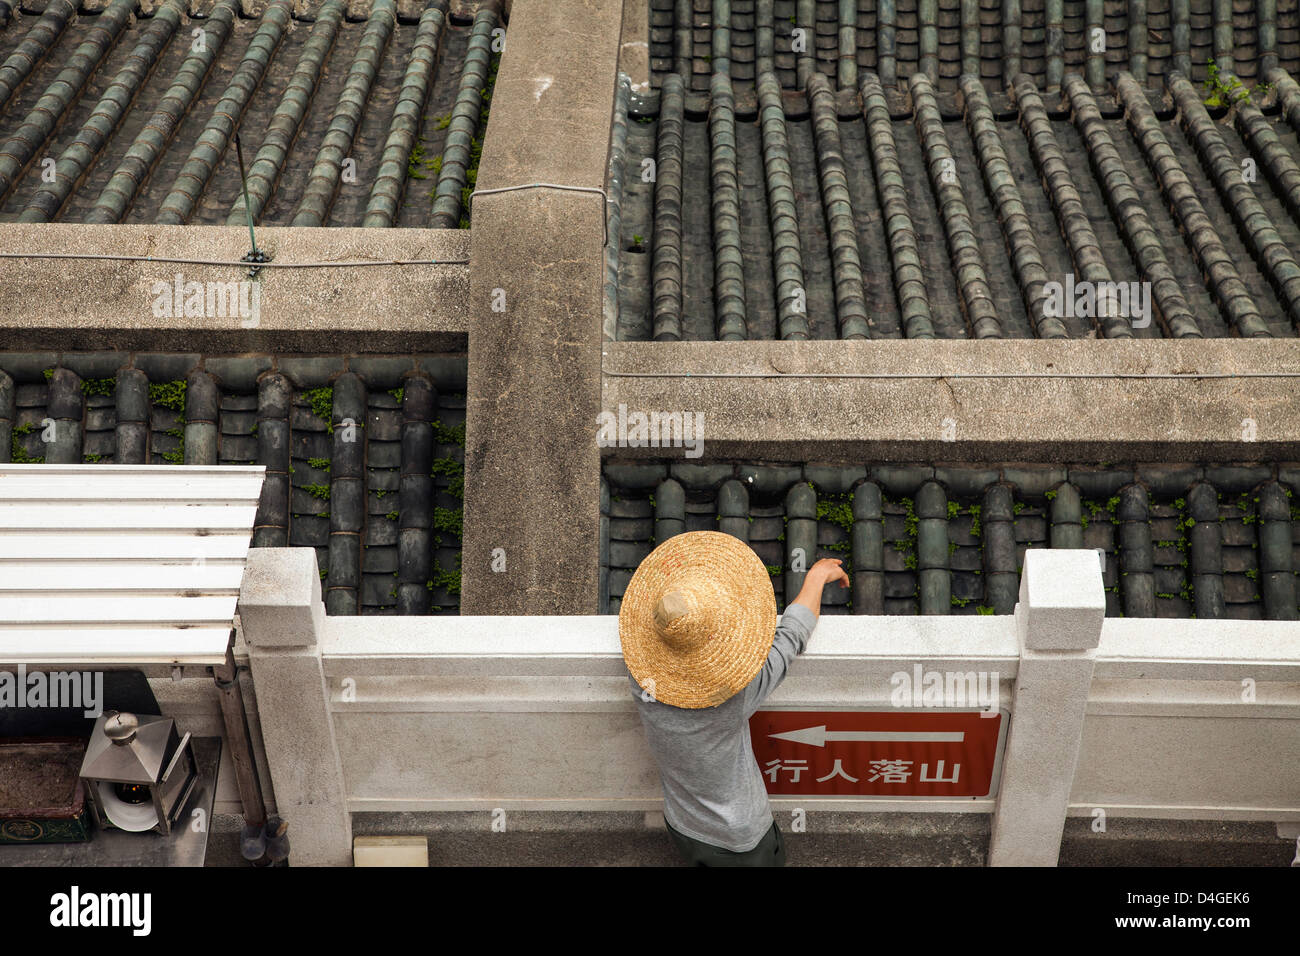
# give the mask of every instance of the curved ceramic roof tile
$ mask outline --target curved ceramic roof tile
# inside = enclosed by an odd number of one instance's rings
[[[331,121],[308,178],[307,185],[291,224],[295,226],[320,226],[325,224],[340,181],[342,169],[357,132],[386,46],[395,25],[395,12],[392,0],[375,0]]]
[[[162,202],[156,221],[167,224],[181,224],[188,221],[215,168],[227,149],[250,99],[258,87],[290,21],[293,5],[292,0],[276,0],[261,16],[258,28],[204,128]]]
[[[1047,315],[1045,286],[1049,280],[1020,191],[1017,180],[1012,171],[984,89],[973,76],[963,82],[965,116],[970,135],[974,144],[986,188],[992,197],[1030,319],[1039,338],[1068,338],[1068,332],[1059,317]]]
[[[907,192],[881,83],[873,73],[863,77],[861,90],[868,143],[890,256],[903,333],[908,338],[931,338],[935,336],[921,259],[907,199]]]
[[[52,134],[59,120],[76,99],[89,77],[98,67],[130,19],[138,4],[138,0],[115,0],[98,16],[86,37],[67,60],[65,65],[16,130],[0,146],[0,200],[8,196],[23,171]]]
[[[69,0],[49,0],[42,16],[17,18],[0,37],[0,220],[220,224],[243,221],[239,174],[228,147],[241,128],[249,154],[249,190],[259,221],[269,224],[372,225],[428,226],[436,213],[428,179],[442,180],[439,215],[457,207],[452,226],[464,226],[463,194],[473,188],[488,97],[465,95],[461,108],[454,101],[468,69],[477,95],[490,79],[490,35],[478,42],[486,54],[465,57],[474,26],[468,19],[447,17],[447,0],[363,0],[359,2],[279,0],[251,5],[225,0],[187,6],[166,0],[131,17],[133,0],[86,0],[81,18]],[[494,0],[475,5],[486,18],[499,9]],[[34,162],[39,155],[54,159],[53,180],[47,165]]]
[[[154,14],[142,31],[124,66],[117,73],[72,143],[62,153],[55,164],[53,181],[44,184],[28,202],[19,218],[22,222],[48,222],[56,216],[76,184],[94,161],[125,115],[164,47],[174,34],[182,18],[181,0],[167,0]]]
[[[146,123],[103,188],[85,220],[90,223],[114,223],[120,221],[146,178],[152,171],[202,88],[203,82],[231,32],[237,8],[237,0],[222,0],[213,8],[201,32],[204,42],[192,45],[157,109]]]
[[[1201,333],[1191,309],[1170,267],[1161,242],[1145,210],[1144,202],[1120,158],[1094,97],[1080,76],[1072,74],[1063,79],[1063,87],[1070,100],[1075,121],[1083,135],[1113,217],[1120,225],[1130,250],[1141,269],[1144,280],[1151,283],[1153,295],[1171,338],[1200,337]]]
[[[709,128],[711,142],[713,245],[714,249],[716,338],[721,341],[747,339],[745,301],[744,264],[740,227],[740,189],[737,171],[737,158],[735,109],[730,80],[725,72],[714,73],[711,85]]]
[[[915,122],[926,156],[931,185],[941,210],[950,255],[968,325],[975,338],[1000,338],[1002,331],[971,215],[963,193],[956,167],[930,81],[922,74],[915,74],[911,81]]]
[[[236,200],[227,217],[227,225],[243,225],[248,214],[256,222],[270,199],[283,170],[286,157],[305,117],[319,81],[324,62],[335,41],[345,10],[342,0],[325,0],[318,12],[306,45],[268,126],[261,145],[247,171],[247,192]]]
[[[871,323],[867,313],[856,227],[846,174],[833,93],[826,78],[819,73],[809,73],[807,94],[812,110],[821,194],[830,242],[830,256],[833,275],[838,330],[842,339],[863,339],[871,337]]]
[[[422,614],[456,610],[464,407],[465,367],[463,356],[277,357],[268,355],[212,356],[136,353],[123,368],[121,354],[80,352],[63,354],[0,353],[0,461],[103,462],[118,464],[263,464],[267,468],[252,539],[253,547],[312,547],[317,551],[329,613]],[[54,420],[54,441],[43,442],[41,422]],[[355,440],[350,442],[344,419],[355,421]]]
[[[473,151],[484,107],[483,98],[492,56],[493,31],[497,26],[500,0],[486,0],[475,16],[457,95],[444,148],[441,169],[433,196],[433,214],[430,225],[435,228],[453,228],[459,223],[463,211],[462,194],[469,180],[469,170],[474,160]]]
[[[389,227],[395,222],[401,202],[403,187],[406,183],[411,154],[417,141],[422,116],[434,73],[446,21],[445,0],[439,0],[424,11],[421,17],[382,155],[378,174],[370,194],[363,225]]]
[[[64,29],[75,15],[78,6],[72,0],[52,0],[36,23],[29,29],[16,49],[11,52],[0,66],[0,111],[5,108],[13,94],[34,69],[47,55]]]
[[[796,595],[807,569],[823,556],[842,559],[852,588],[827,590],[822,614],[1011,614],[1017,602],[1024,551],[1029,548],[1097,549],[1103,554],[1107,616],[1295,620],[1299,613],[1296,573],[1300,551],[1300,513],[1293,503],[1300,488],[1300,472],[1293,464],[1266,462],[1235,466],[1143,463],[1096,465],[887,463],[779,465],[639,460],[634,463],[606,462],[602,553],[608,572],[608,613],[615,613],[628,580],[654,545],[682,532],[720,529],[744,539],[767,566],[780,603]]]
[[[1293,324],[1300,330],[1300,264],[1291,250],[1283,240],[1249,185],[1244,180],[1242,170],[1228,148],[1217,126],[1209,116],[1192,86],[1182,74],[1175,71],[1167,77],[1167,84],[1179,109],[1183,126],[1196,145],[1197,151],[1208,166],[1214,183],[1256,258],[1267,271],[1284,302]]]
[[[1295,40],[1298,12],[1295,0],[1095,0],[822,0],[778,0],[753,4],[705,0],[650,0],[652,70],[656,87],[669,71],[686,77],[688,92],[706,93],[711,62],[724,58],[734,82],[752,81],[762,69],[741,73],[737,67],[755,46],[761,58],[766,47],[783,87],[803,90],[809,69],[824,73],[839,89],[854,89],[858,72],[875,71],[888,90],[917,72],[924,73],[941,92],[955,89],[960,76],[977,75],[991,93],[1009,87],[1021,72],[1031,76],[1041,90],[1056,91],[1067,72],[1078,71],[1099,92],[1120,69],[1129,72],[1144,86],[1175,68],[1200,80],[1212,58],[1220,69],[1251,79],[1264,77],[1273,67],[1300,69],[1300,49]]]
[[[666,79],[660,94],[660,109],[655,177],[652,279],[653,299],[653,339],[658,340],[678,340],[682,338],[682,187],[683,165],[684,89],[682,78],[675,73]]]
[[[1247,337],[1267,336],[1271,334],[1218,233],[1168,142],[1144,93],[1130,76],[1122,73],[1118,81],[1118,92],[1126,106],[1128,123],[1156,177],[1167,202],[1179,218],[1183,229],[1219,303],[1240,335]]]

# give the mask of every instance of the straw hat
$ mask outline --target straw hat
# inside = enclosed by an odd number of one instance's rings
[[[624,659],[633,677],[658,701],[681,708],[696,709],[720,705],[745,687],[760,671],[773,643],[777,617],[776,602],[768,570],[752,549],[733,535],[710,531],[681,533],[660,544],[638,567],[626,589],[619,612],[619,629]]]

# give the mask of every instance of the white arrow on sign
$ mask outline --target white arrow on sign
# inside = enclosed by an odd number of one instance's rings
[[[827,742],[848,741],[877,742],[964,742],[964,732],[874,731],[828,731],[824,725],[786,732],[770,734],[770,737],[824,748]]]

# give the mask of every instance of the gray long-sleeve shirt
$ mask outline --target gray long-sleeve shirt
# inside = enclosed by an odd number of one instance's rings
[[[753,849],[772,826],[773,818],[762,776],[753,753],[748,720],[784,678],[792,659],[804,650],[817,620],[810,610],[798,604],[789,605],[779,621],[771,650],[761,670],[743,690],[716,707],[697,709],[679,708],[646,698],[643,690],[629,672],[629,679],[649,745],[659,765],[664,796],[666,820],[678,833],[737,853]]]

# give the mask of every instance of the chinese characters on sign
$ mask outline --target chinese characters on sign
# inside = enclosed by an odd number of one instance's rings
[[[980,797],[992,793],[994,769],[1005,715],[981,716],[979,712],[855,712],[759,711],[751,718],[750,727],[754,753],[770,794],[793,796],[855,796]]]

